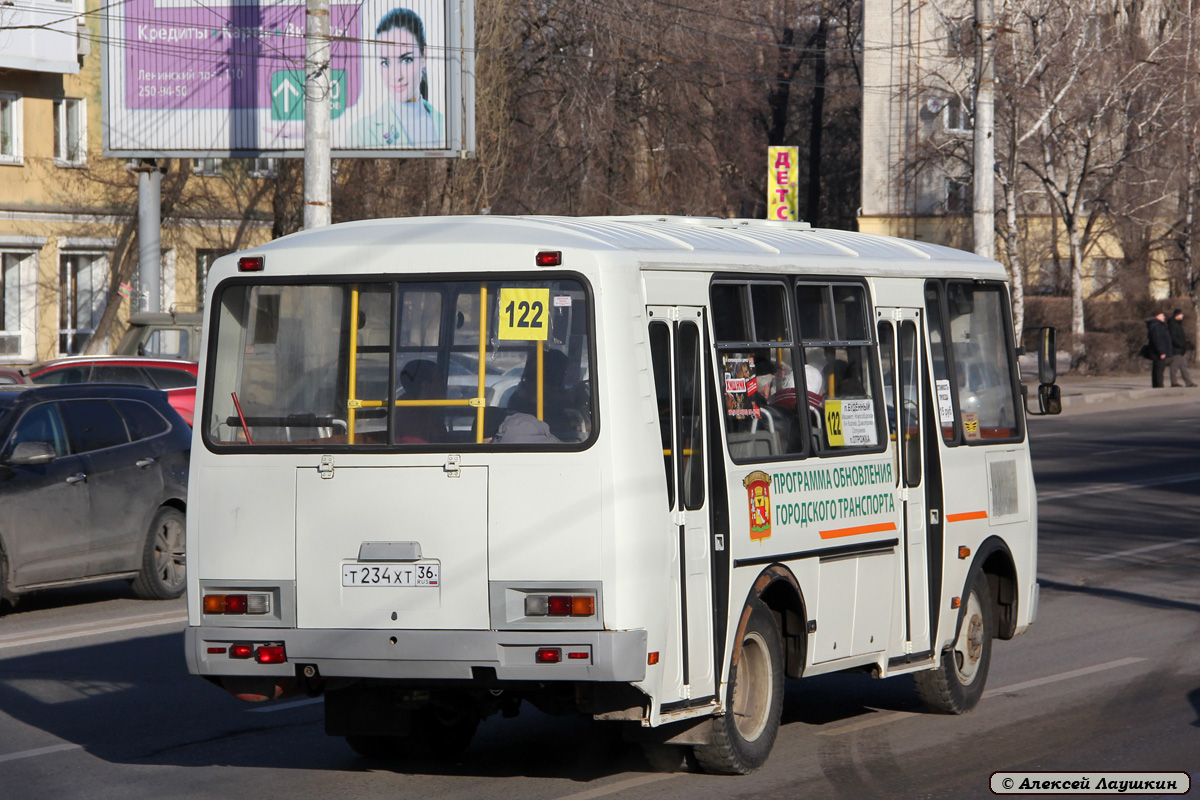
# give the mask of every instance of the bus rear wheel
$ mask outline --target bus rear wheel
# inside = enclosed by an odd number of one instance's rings
[[[731,671],[724,714],[711,720],[711,743],[694,747],[696,761],[706,772],[722,774],[749,774],[765,762],[773,746],[781,720],[784,685],[782,642],[778,624],[772,612],[757,598],[748,605],[749,616],[743,630]]]
[[[967,592],[958,631],[952,646],[944,651],[938,668],[914,674],[918,695],[930,710],[941,713],[962,714],[974,708],[982,697],[990,665],[994,616],[989,586],[986,576],[981,572],[976,575]]]

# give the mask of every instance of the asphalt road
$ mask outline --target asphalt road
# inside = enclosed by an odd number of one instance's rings
[[[1028,634],[996,645],[986,697],[974,712],[959,718],[924,714],[908,677],[879,682],[857,674],[789,682],[783,727],[770,761],[755,775],[732,778],[653,770],[639,749],[620,740],[611,726],[523,711],[518,719],[488,719],[461,762],[443,765],[368,762],[322,731],[321,705],[308,699],[258,707],[245,705],[186,673],[182,655],[183,603],[139,603],[122,583],[26,597],[16,611],[0,619],[0,796],[8,800],[75,798],[373,798],[410,796],[444,798],[729,798],[992,797],[987,782],[995,770],[1168,770],[1200,775],[1200,395],[1195,402],[1072,413],[1030,421],[1041,518],[1039,621]]]

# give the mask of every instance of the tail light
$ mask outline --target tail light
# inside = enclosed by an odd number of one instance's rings
[[[591,616],[595,615],[595,597],[590,595],[527,595],[524,602],[525,616]]]

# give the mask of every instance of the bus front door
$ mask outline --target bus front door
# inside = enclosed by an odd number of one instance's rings
[[[935,417],[921,391],[923,357],[921,311],[916,309],[878,309],[880,345],[885,351],[884,362],[886,390],[893,395],[889,399],[889,426],[896,442],[898,474],[904,533],[904,607],[903,611],[906,651],[918,661],[930,653],[929,544],[926,516],[929,507],[924,464],[924,426]]]
[[[650,307],[650,339],[659,407],[672,527],[678,543],[677,579],[679,607],[678,630],[683,706],[710,705],[715,699],[715,664],[713,626],[712,537],[708,496],[708,430],[705,424],[705,386],[706,364],[702,309],[692,307]]]

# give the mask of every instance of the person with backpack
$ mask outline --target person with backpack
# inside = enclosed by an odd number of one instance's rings
[[[1160,311],[1146,320],[1148,340],[1147,348],[1143,352],[1151,359],[1152,375],[1152,388],[1163,388],[1163,379],[1167,361],[1171,356],[1173,351],[1170,334],[1166,324],[1166,315],[1164,311]]]

